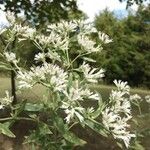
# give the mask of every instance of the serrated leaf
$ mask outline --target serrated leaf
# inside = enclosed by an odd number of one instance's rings
[[[53,134],[50,130],[47,124],[46,124],[42,122],[39,124],[39,130],[40,134],[44,135],[49,134]]]
[[[12,70],[12,68],[8,65],[4,64],[0,64],[0,69],[8,70]]]
[[[64,134],[63,135],[64,138],[71,143],[75,144],[75,146],[79,146],[78,145],[82,146],[86,144],[86,141],[83,140],[79,138],[73,133],[69,131]]]
[[[100,99],[98,102],[98,106],[97,110],[92,113],[92,118],[94,119],[98,117],[102,112],[106,105],[105,106],[105,102],[104,104]]]
[[[76,146],[80,145],[81,146],[87,143],[86,142],[86,141],[83,140],[77,137],[74,133],[70,132],[66,124],[65,125],[62,119],[63,118],[57,117],[55,117],[54,121],[54,125],[60,133],[61,133],[65,140],[66,140],[71,143],[72,143]]]
[[[14,139],[15,136],[10,130],[8,125],[4,123],[5,124],[0,123],[0,133],[1,133],[9,137],[13,137]]]
[[[90,128],[100,134],[105,137],[108,137],[107,133],[109,132],[103,127],[103,125],[98,122],[94,120],[93,121],[89,120],[85,120],[85,124]]]

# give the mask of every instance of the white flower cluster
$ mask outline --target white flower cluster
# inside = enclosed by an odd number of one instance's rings
[[[88,52],[88,53],[97,52],[102,50],[102,47],[100,45],[96,46],[96,43],[92,40],[88,39],[90,38],[84,34],[78,34],[77,39],[78,39],[78,43],[84,48],[82,49]]]
[[[124,95],[129,94],[130,89],[126,82],[120,81],[115,80],[114,82],[117,87],[117,90],[112,90],[112,92],[110,95],[110,102],[112,105],[111,107],[107,107],[102,113],[103,119],[103,123],[108,130],[110,130],[115,139],[121,139],[123,140],[126,147],[128,148],[129,146],[130,139],[133,137],[135,137],[135,135],[130,133],[128,130],[130,126],[129,126],[128,122],[132,117],[131,113],[131,109],[130,100]]]
[[[104,78],[104,72],[106,72],[102,69],[98,70],[100,69],[94,68],[93,69],[88,65],[90,64],[86,64],[84,61],[83,63],[80,67],[80,68],[83,73],[85,78],[88,82],[97,83],[99,78],[100,80],[103,76]]]
[[[150,95],[148,95],[146,96],[145,97],[146,102],[150,104]]]
[[[34,39],[36,31],[36,29],[32,28],[31,28],[28,26],[23,26],[20,24],[14,24],[14,26],[12,30],[14,34],[17,34],[22,36],[23,37],[18,39],[21,41],[21,40],[25,40],[27,38]]]
[[[67,73],[58,66],[57,65],[49,64],[45,62],[42,66],[32,67],[31,67],[30,71],[27,72],[19,71],[17,75],[17,79],[19,80],[18,85],[19,89],[24,88],[30,88],[36,83],[40,83],[48,86],[48,85],[54,89],[54,91],[63,91],[66,87],[67,81],[67,77],[68,77]]]
[[[4,55],[7,61],[15,64],[19,61],[16,59],[16,57],[15,53],[11,52],[4,52]]]
[[[85,111],[85,107],[84,109],[80,104],[79,101],[82,101],[87,99],[96,100],[100,100],[100,97],[98,93],[91,92],[89,89],[81,87],[80,86],[78,81],[75,81],[73,85],[68,89],[69,90],[64,92],[64,93],[66,97],[66,101],[63,101],[62,104],[61,108],[64,109],[64,110],[67,115],[67,117],[65,119],[67,123],[70,123],[71,121],[71,119],[75,119],[75,117],[77,117],[81,123],[82,121],[83,123],[84,119],[83,115]]]
[[[66,32],[70,32],[75,31],[77,26],[77,22],[73,21],[69,22],[62,20],[62,21],[56,24],[54,24],[48,25],[48,30],[56,30],[56,31],[61,33],[66,34]]]
[[[134,102],[134,101],[137,102],[141,102],[142,100],[141,96],[137,95],[139,94],[135,94],[130,96],[130,100]]]
[[[0,109],[2,109],[7,106],[11,104],[13,101],[13,97],[10,96],[8,91],[5,91],[6,95],[6,97],[2,98],[0,98]]]

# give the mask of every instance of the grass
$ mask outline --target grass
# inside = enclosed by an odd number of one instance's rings
[[[87,141],[88,141],[88,144],[83,148],[78,148],[75,150],[89,150],[93,149],[94,150],[115,150],[119,149],[116,145],[114,141],[110,138],[111,139],[107,139],[98,135],[92,131],[88,129],[87,129],[84,130],[79,127],[75,129],[76,134],[78,135]],[[140,140],[145,150],[148,150],[150,147],[149,138],[150,140],[150,120],[149,107],[145,101],[144,100],[141,104],[141,107],[143,115],[139,115],[138,109],[135,107],[133,107],[134,111],[133,110],[134,115],[134,119],[137,119],[139,124],[133,123],[132,128],[135,129],[139,129],[137,130],[145,136],[143,137],[139,137],[138,140]],[[26,99],[30,101],[35,102],[41,100],[44,92],[45,91],[43,87],[39,85],[37,85],[31,90],[27,90],[22,93],[17,93],[18,99]],[[90,88],[99,92],[104,100],[107,100],[112,89],[116,89],[115,88],[114,86],[100,85],[90,85]],[[8,89],[9,91],[10,89],[10,79],[8,78],[2,77],[4,78],[0,78],[0,97],[4,96],[4,91]],[[150,92],[149,90],[137,89],[132,89],[131,92],[131,94],[135,94],[136,93],[143,97],[146,95],[150,94]],[[22,130],[20,133],[17,129],[21,127],[15,127],[17,128],[16,131],[19,136],[21,136]],[[143,150],[140,148],[135,148],[135,150]],[[27,128],[31,128],[29,124]]]

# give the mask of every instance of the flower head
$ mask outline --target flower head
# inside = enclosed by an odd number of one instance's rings
[[[2,98],[0,98],[0,109],[2,109],[6,106],[10,105],[13,101],[13,97],[10,96],[8,91],[5,91],[6,95],[6,97]]]
[[[15,53],[11,52],[4,52],[4,57],[5,55],[6,59],[8,62],[17,63],[18,61],[16,58],[16,57]]]
[[[128,94],[130,90],[130,88],[127,84],[127,82],[124,82],[120,80],[116,81],[118,80],[114,80],[114,82],[118,89],[119,90],[123,93],[126,94]]]
[[[99,81],[97,80],[101,78],[104,77],[104,72],[106,72],[102,69],[99,70],[95,68],[92,69],[89,65],[90,64],[86,64],[85,61],[80,67],[80,68],[83,73],[85,77],[88,82],[96,83]]]

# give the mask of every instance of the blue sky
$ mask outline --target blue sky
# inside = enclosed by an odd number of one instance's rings
[[[111,11],[114,11],[120,18],[120,14],[122,16],[127,15],[126,7],[126,3],[125,2],[121,3],[120,4],[119,0],[77,0],[79,8],[83,11],[88,15],[90,21],[92,21],[93,20],[95,15],[98,14],[98,13],[106,8],[107,8]],[[6,24],[7,22],[5,17],[5,13],[1,11],[0,12],[0,24]],[[135,5],[131,7],[133,8],[131,9],[136,10],[137,8],[137,6]]]

